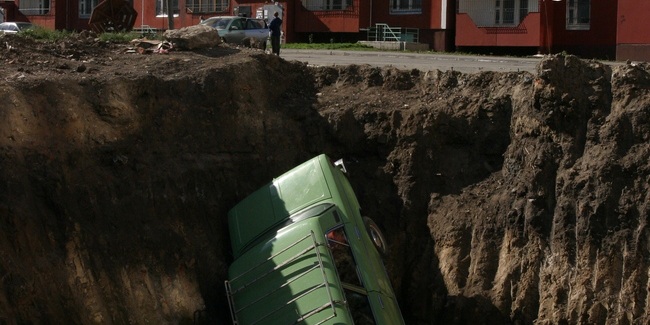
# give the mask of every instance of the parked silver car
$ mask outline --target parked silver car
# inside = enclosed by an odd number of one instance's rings
[[[263,19],[259,19],[233,16],[219,16],[209,18],[200,23],[217,29],[219,35],[225,43],[239,44],[266,49],[266,43],[268,38],[269,32],[267,24]]]
[[[4,23],[0,23],[0,33],[9,34],[14,34],[24,30],[29,29],[34,27],[34,25],[28,22],[2,22]]]

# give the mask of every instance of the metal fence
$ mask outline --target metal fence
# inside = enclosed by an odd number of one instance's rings
[[[415,28],[392,27],[387,24],[379,23],[367,29],[367,37],[368,41],[379,41],[410,42],[419,43],[419,29]]]

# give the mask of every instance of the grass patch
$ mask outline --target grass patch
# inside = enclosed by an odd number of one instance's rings
[[[30,38],[35,40],[48,41],[56,41],[63,40],[77,36],[78,32],[73,32],[58,30],[53,30],[37,26],[36,27],[24,30],[16,34],[17,36]],[[135,39],[143,37],[140,33],[134,32],[121,32],[119,33],[103,33],[98,35],[97,37],[101,42],[122,43],[127,43]]]
[[[17,36],[30,38],[38,40],[52,41],[56,41],[68,38],[73,34],[72,32],[56,30],[52,30],[37,26],[36,27],[24,30],[16,34]]]
[[[141,38],[141,34],[140,33],[132,32],[126,32],[112,33],[108,32],[110,33],[104,33],[100,34],[98,38],[102,41],[104,42],[119,43],[128,43],[133,40],[136,39]]]

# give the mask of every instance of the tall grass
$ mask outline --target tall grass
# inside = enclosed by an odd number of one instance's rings
[[[31,39],[50,41],[55,41],[65,39],[70,37],[73,33],[73,32],[54,30],[47,29],[42,27],[37,26],[32,28],[24,30],[16,34],[17,36],[22,37],[33,38]]]
[[[119,43],[127,43],[134,39],[140,38],[141,37],[140,33],[132,32],[124,32],[122,33],[103,33],[99,35],[99,39],[102,41],[106,42]]]
[[[37,26],[36,27],[22,31],[16,34],[18,36],[31,38],[36,40],[51,41],[57,41],[77,37],[80,33],[60,30],[53,30]],[[117,33],[102,33],[97,35],[97,38],[101,41],[115,43],[127,43],[134,39],[140,38],[142,34],[134,32],[119,32]]]

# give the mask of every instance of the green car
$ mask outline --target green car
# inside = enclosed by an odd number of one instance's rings
[[[372,220],[361,215],[359,203],[345,174],[345,167],[341,161],[333,163],[326,155],[320,155],[294,168],[253,193],[228,212],[229,226],[234,257],[226,284],[233,324],[373,324],[388,325],[405,324],[382,259],[386,249],[385,240],[378,227]]]

